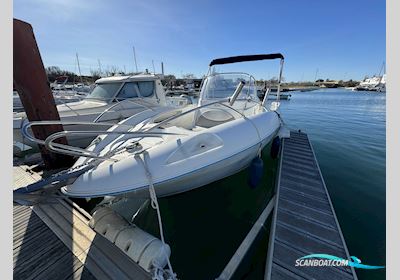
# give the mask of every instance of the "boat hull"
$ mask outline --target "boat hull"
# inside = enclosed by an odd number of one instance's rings
[[[204,133],[195,133],[180,140],[171,140],[148,151],[147,163],[157,195],[161,197],[188,191],[208,184],[236,173],[247,167],[263,148],[273,140],[280,128],[280,121],[277,113],[269,112],[256,117],[251,120],[240,120],[215,127]],[[146,176],[143,164],[139,164],[139,160],[132,155],[125,154],[120,161],[113,163],[104,162],[98,167],[77,179],[72,185],[66,186],[62,190],[67,196],[87,198],[94,197],[125,195],[123,196],[149,197],[149,180]],[[206,147],[200,148],[206,150],[201,152],[194,150],[200,147],[205,143]],[[109,147],[117,144],[110,143]]]
[[[170,196],[195,189],[235,174],[248,167],[253,159],[258,155],[259,146],[256,145],[231,157],[184,175],[154,185],[158,197]],[[149,197],[149,193],[148,186],[143,186],[143,187],[127,194],[136,197]],[[265,140],[263,147],[273,140],[272,135],[270,138]]]

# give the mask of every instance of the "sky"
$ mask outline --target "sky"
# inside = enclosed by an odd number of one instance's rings
[[[361,80],[367,75],[378,74],[386,56],[386,7],[385,0],[297,0],[231,1],[227,0],[179,1],[169,0],[115,1],[97,0],[86,1],[78,0],[14,0],[14,17],[27,22],[32,25],[42,58],[45,66],[58,66],[63,69],[78,73],[76,53],[78,54],[82,74],[90,74],[91,70],[99,70],[99,60],[102,70],[115,66],[122,71],[130,72],[135,70],[133,51],[134,45],[139,69],[153,71],[152,60],[154,63],[156,72],[160,72],[160,63],[164,62],[165,74],[173,74],[178,77],[190,73],[200,77],[207,72],[209,62],[215,58],[237,55],[271,53],[281,52],[285,57],[284,75],[285,81],[303,81],[317,78],[343,80]],[[278,62],[259,61],[234,65],[236,71],[249,72],[257,78],[267,79],[278,75]]]

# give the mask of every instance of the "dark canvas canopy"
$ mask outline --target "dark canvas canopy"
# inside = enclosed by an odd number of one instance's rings
[[[248,55],[237,56],[222,58],[220,58],[212,60],[209,66],[224,64],[249,61],[265,60],[278,59],[284,59],[283,55],[279,53],[274,53],[276,54],[268,54]]]

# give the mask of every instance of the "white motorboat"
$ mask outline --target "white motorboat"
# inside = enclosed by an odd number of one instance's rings
[[[55,143],[56,139],[66,135],[61,133],[47,137],[45,146],[52,151],[81,156],[72,168],[78,169],[83,166],[92,166],[72,183],[62,188],[62,192],[68,196],[89,198],[94,197],[125,195],[139,197],[149,197],[149,186],[153,186],[157,196],[167,196],[190,190],[231,175],[249,166],[252,160],[260,156],[262,149],[276,137],[281,126],[281,120],[276,110],[279,106],[279,93],[284,57],[280,54],[269,54],[231,57],[213,60],[210,64],[210,71],[203,81],[198,104],[179,108],[169,109],[165,107],[159,107],[156,112],[148,110],[137,114],[115,125],[105,133],[96,138],[88,148],[84,150]],[[280,59],[281,63],[278,88],[278,101],[266,106],[267,94],[262,102],[258,99],[254,76],[244,73],[215,73],[211,71],[213,65],[259,60]]]
[[[167,102],[164,90],[161,83],[161,77],[157,75],[144,73],[146,74],[130,76],[116,76],[98,79],[94,88],[90,94],[80,101],[61,104],[57,106],[61,121],[64,126],[64,130],[98,130],[100,127],[90,123],[111,123],[111,125],[102,125],[103,130],[110,127],[113,123],[117,123],[126,118],[148,109],[152,110],[156,107],[163,106],[185,106],[190,103],[190,99],[184,98],[176,98],[171,102]],[[21,127],[28,121],[24,112],[14,113],[13,125],[14,141],[22,143],[31,147],[38,147],[35,143],[24,137],[21,133]],[[81,147],[87,147],[94,138],[93,135],[81,135],[67,138],[70,144]],[[86,124],[71,125],[76,122],[86,122]]]
[[[355,86],[355,90],[362,91],[377,91],[381,92],[382,91],[386,91],[386,74],[382,75],[384,76],[372,76],[374,77],[364,79],[356,88]]]
[[[84,83],[77,83],[73,85],[73,91],[77,92],[78,93],[88,93],[92,90],[92,86],[83,84]]]
[[[65,75],[63,76],[56,77],[54,81],[50,84],[50,88],[53,90],[65,90],[68,80],[68,76]]]
[[[79,101],[85,98],[86,94],[78,93],[74,91],[69,91],[60,90],[56,91],[53,91],[53,97],[56,105]],[[13,113],[17,113],[24,112],[24,109],[21,101],[17,91],[13,91]]]
[[[374,75],[373,77],[369,78],[365,78],[358,86],[354,88],[354,90],[361,91],[371,91],[382,92],[386,92],[386,68],[385,63],[383,63],[380,72],[378,76]],[[383,75],[380,74],[383,72]]]

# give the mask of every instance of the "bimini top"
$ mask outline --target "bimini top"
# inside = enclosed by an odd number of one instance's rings
[[[284,59],[283,55],[279,53],[274,53],[276,54],[267,54],[249,55],[235,56],[231,57],[221,58],[215,59],[210,62],[209,66],[225,64],[241,62],[250,61],[265,60],[280,59]]]

